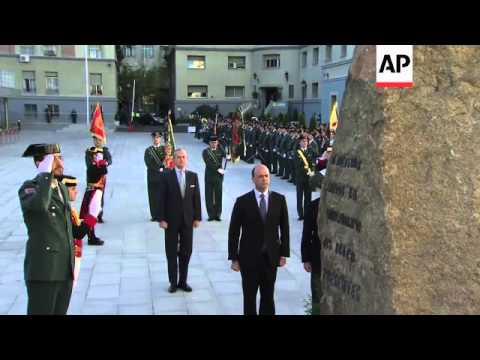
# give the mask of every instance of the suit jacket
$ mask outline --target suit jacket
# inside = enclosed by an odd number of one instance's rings
[[[310,262],[314,265],[319,266],[321,265],[321,244],[320,240],[318,236],[318,228],[317,221],[319,204],[320,198],[312,201],[307,207],[304,220],[301,244],[301,252],[302,262]]]
[[[163,174],[161,185],[161,191],[162,195],[160,199],[159,216],[159,221],[166,221],[169,227],[177,227],[183,224],[187,227],[193,227],[193,220],[201,221],[201,201],[198,177],[196,173],[190,171],[186,171],[185,178],[186,184],[185,193],[185,197],[182,199],[175,168]]]
[[[40,173],[35,179],[25,182],[19,190],[19,196],[24,219],[28,234],[28,238],[26,246],[24,266],[24,280],[29,281],[64,281],[73,279],[74,257],[73,239],[71,217],[71,211],[67,189],[62,183],[58,184],[63,200],[59,197],[58,190],[51,188],[53,175],[48,173]]]
[[[261,249],[264,242],[266,246],[268,256],[272,265],[278,266],[280,257],[289,257],[290,252],[289,245],[289,225],[287,205],[285,197],[278,193],[271,191],[269,195],[266,223],[262,221],[258,204],[255,195],[253,190],[236,199],[232,214],[229,229],[229,250],[228,260],[238,260],[241,267],[255,266],[258,262],[258,258],[262,256]]]

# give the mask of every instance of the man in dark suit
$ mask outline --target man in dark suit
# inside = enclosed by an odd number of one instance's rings
[[[166,253],[168,264],[168,272],[170,284],[168,291],[173,294],[179,288],[189,293],[193,290],[187,283],[188,266],[192,250],[192,246],[193,228],[197,228],[201,220],[201,202],[198,178],[197,174],[186,170],[187,160],[187,152],[183,149],[177,149],[174,156],[175,168],[163,176],[162,181],[162,194],[160,198],[159,217],[159,223],[161,228],[165,229],[165,241]]]
[[[256,294],[260,287],[260,302],[259,315],[275,315],[274,294],[274,288],[278,266],[284,266],[289,255],[289,225],[287,205],[285,197],[277,192],[269,191],[270,177],[268,168],[264,165],[256,165],[252,172],[252,178],[256,189],[238,198],[235,203],[231,218],[229,230],[228,259],[232,261],[232,270],[241,272],[244,301],[244,315],[256,315]],[[279,238],[279,229],[281,234]]]
[[[317,220],[320,197],[310,203],[306,209],[301,242],[301,253],[302,261],[305,271],[311,274],[312,313],[313,314],[318,314],[320,298],[321,296],[320,286],[321,270],[321,243],[318,234],[318,229]],[[310,185],[312,190],[320,192],[323,177],[321,174],[317,174],[310,178]]]

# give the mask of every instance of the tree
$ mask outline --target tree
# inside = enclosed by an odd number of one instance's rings
[[[298,122],[300,127],[305,129],[306,127],[306,123],[305,114],[303,112],[298,115]]]
[[[316,129],[317,125],[316,113],[314,113],[311,118],[310,120],[309,131],[314,131]]]
[[[297,122],[299,119],[298,109],[297,111],[296,107],[293,112],[293,115],[291,121],[293,122]]]

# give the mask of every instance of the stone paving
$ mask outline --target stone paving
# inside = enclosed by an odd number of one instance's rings
[[[164,233],[157,224],[149,221],[148,199],[146,188],[146,173],[143,157],[145,148],[151,142],[149,133],[126,133],[110,132],[108,142],[114,164],[110,167],[105,197],[104,224],[97,225],[95,233],[105,241],[104,247],[88,246],[85,241],[80,277],[70,303],[69,314],[110,315],[211,315],[242,314],[241,275],[230,270],[230,263],[227,259],[228,228],[230,216],[236,197],[252,189],[250,174],[252,165],[241,162],[227,167],[224,185],[222,223],[202,221],[199,228],[194,231],[194,242],[188,281],[193,289],[193,293],[168,293],[168,280],[164,244]],[[17,192],[24,180],[34,177],[36,173],[31,159],[19,157],[29,143],[52,142],[60,143],[65,160],[65,173],[79,177],[79,195],[75,206],[79,209],[85,186],[84,150],[92,144],[88,131],[77,126],[57,131],[23,131],[15,144],[0,145],[0,277],[0,314],[26,314],[27,297],[23,277],[23,266],[26,230],[21,213]],[[273,175],[271,189],[286,195],[289,208],[291,243],[291,256],[287,261],[287,266],[278,270],[275,295],[277,315],[305,315],[305,302],[309,294],[309,275],[303,269],[300,258],[300,242],[302,222],[297,221],[295,194],[295,186]],[[204,165],[200,154],[206,145],[189,134],[176,134],[177,147],[185,147],[189,155],[189,169],[198,173],[202,197],[202,218],[207,219],[204,198]]]

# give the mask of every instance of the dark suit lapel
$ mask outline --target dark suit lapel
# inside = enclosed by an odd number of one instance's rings
[[[260,222],[264,223],[263,222],[260,212],[259,206],[257,202],[256,195],[255,191],[253,190],[251,193],[250,198],[252,206],[253,207],[257,210],[256,211],[258,217],[260,221]],[[268,216],[268,211],[267,213],[267,218]]]
[[[268,198],[268,205],[267,212],[266,221],[267,223],[272,212],[273,205],[272,204],[274,200],[273,199],[272,192],[269,191]]]

